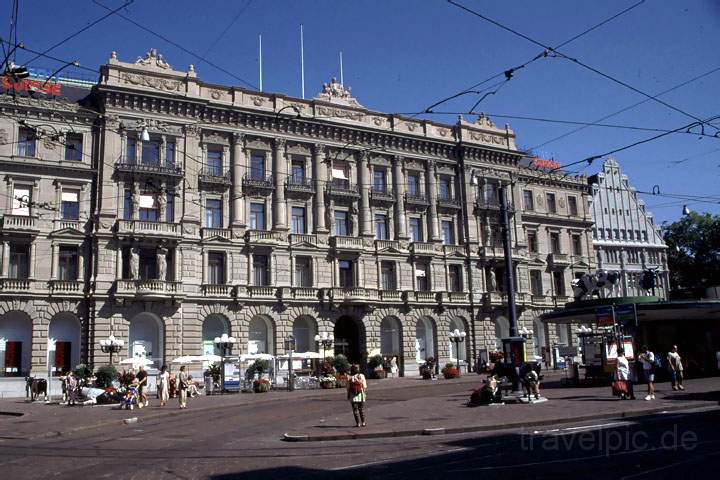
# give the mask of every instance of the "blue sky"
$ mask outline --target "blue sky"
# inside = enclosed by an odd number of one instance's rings
[[[229,76],[119,17],[112,16],[50,52],[55,57],[80,60],[83,66],[97,68],[115,50],[121,60],[133,60],[154,46],[176,70],[194,63],[202,81],[241,86],[240,78],[258,86],[258,33],[263,35],[264,90],[300,96],[299,25],[304,24],[306,97],[313,97],[331,76],[339,76],[339,51],[343,51],[345,84],[351,86],[355,97],[367,108],[385,112],[417,112],[488,77],[528,61],[542,51],[540,47],[457,8],[445,0],[267,1],[260,0],[214,1],[161,1],[137,0],[120,13],[175,42],[233,73]],[[652,95],[720,67],[720,0],[647,0],[634,9],[560,49],[564,54]],[[535,147],[578,127],[546,122],[500,118],[505,115],[590,123],[646,98],[563,58],[543,58],[520,70],[495,94],[487,97],[476,110],[489,112],[496,124],[510,123],[522,147]],[[679,133],[617,153],[615,157],[638,190],[651,191],[656,184],[662,193],[699,196],[720,194],[720,138]],[[545,44],[554,46],[638,2],[634,0],[584,1],[523,1],[457,0],[464,5]],[[18,38],[30,48],[42,51],[108,13],[93,1],[69,0],[64,2],[37,0],[21,3]],[[616,128],[591,127],[540,147],[544,154],[565,164],[603,153],[660,133]],[[661,97],[663,101],[699,119],[720,115],[720,70]],[[669,130],[689,124],[694,119],[651,100],[602,123]],[[720,212],[719,204],[649,196],[644,197],[659,222],[678,219],[684,202],[697,211]],[[467,112],[479,97],[468,95],[438,107],[436,111]],[[43,57],[29,66],[52,68],[58,65]],[[455,122],[457,114],[426,116],[437,121]],[[117,0],[96,0],[115,9],[124,2]],[[582,170],[588,174],[597,172],[599,163]],[[0,15],[10,17],[9,1]],[[18,53],[18,61],[28,60],[27,54]],[[706,134],[718,131],[706,125]]]

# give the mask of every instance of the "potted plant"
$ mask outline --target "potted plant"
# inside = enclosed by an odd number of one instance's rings
[[[435,369],[435,361],[434,357],[428,357],[425,362],[425,363],[421,365],[419,369],[421,374],[422,378],[428,380],[432,379]]]
[[[99,367],[95,375],[95,383],[98,388],[102,388],[104,389],[112,386],[112,382],[118,377],[118,373],[115,367],[111,365],[106,365]]]
[[[220,387],[221,370],[219,364],[211,364],[208,368],[204,373],[206,387],[206,391],[208,395],[212,394],[214,391],[216,386]]]
[[[441,372],[445,379],[451,379],[460,377],[460,372],[456,364],[452,363],[447,363]]]
[[[74,368],[73,373],[77,380],[80,386],[84,386],[88,384],[88,382],[92,377],[93,372],[91,368],[87,364],[81,363]]]
[[[253,381],[253,389],[255,393],[264,393],[269,391],[270,389],[270,381],[266,379],[263,378],[259,378]]]
[[[384,361],[383,357],[379,354],[373,356],[369,358],[368,362],[368,366],[371,372],[373,378],[386,378],[386,373],[383,367]]]
[[[335,375],[335,370],[330,361],[325,360],[320,367],[321,375],[319,379],[320,387],[326,389],[335,388],[336,380]]]
[[[132,384],[134,379],[135,379],[135,375],[131,372],[124,370],[122,372],[118,374],[118,380],[121,386],[125,388],[126,389]]]

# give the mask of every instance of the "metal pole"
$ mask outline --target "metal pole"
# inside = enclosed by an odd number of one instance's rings
[[[508,205],[505,185],[501,185],[499,189],[500,201],[500,219],[502,231],[502,237],[506,278],[506,288],[507,296],[510,337],[516,337],[518,334],[517,311],[516,313],[515,294],[511,242],[511,230],[509,226]]]
[[[302,99],[305,99],[305,86],[304,82],[305,78],[304,71],[304,43],[303,26],[301,23],[300,28],[300,37],[301,59],[301,87]]]
[[[263,73],[262,68],[263,70],[262,59],[262,36],[260,33],[259,38],[259,89],[261,93],[263,90]]]
[[[294,390],[294,386],[293,377],[294,372],[292,360],[292,352],[294,351],[291,349],[293,348],[289,349],[288,362],[288,391],[292,391]]]

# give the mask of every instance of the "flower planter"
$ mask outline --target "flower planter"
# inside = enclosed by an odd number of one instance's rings
[[[264,381],[255,381],[253,384],[253,391],[256,393],[264,393],[269,391],[270,389],[270,383],[266,380]]]
[[[441,371],[445,379],[449,379],[458,378],[460,377],[460,372],[458,368],[445,368]]]
[[[320,382],[321,388],[326,389],[331,389],[335,388],[336,384],[336,381],[323,381],[325,382]]]
[[[381,368],[377,369],[376,368],[373,372],[373,378],[378,379],[383,379],[387,377],[387,374],[385,370]]]

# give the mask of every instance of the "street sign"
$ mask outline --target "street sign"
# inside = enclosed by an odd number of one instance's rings
[[[603,307],[596,309],[596,319],[598,327],[613,327],[615,323],[614,312],[613,307]]]
[[[616,316],[616,320],[618,324],[624,327],[631,326],[637,326],[636,317],[636,306],[633,302],[632,304],[628,304],[620,305],[616,306],[615,310]]]

